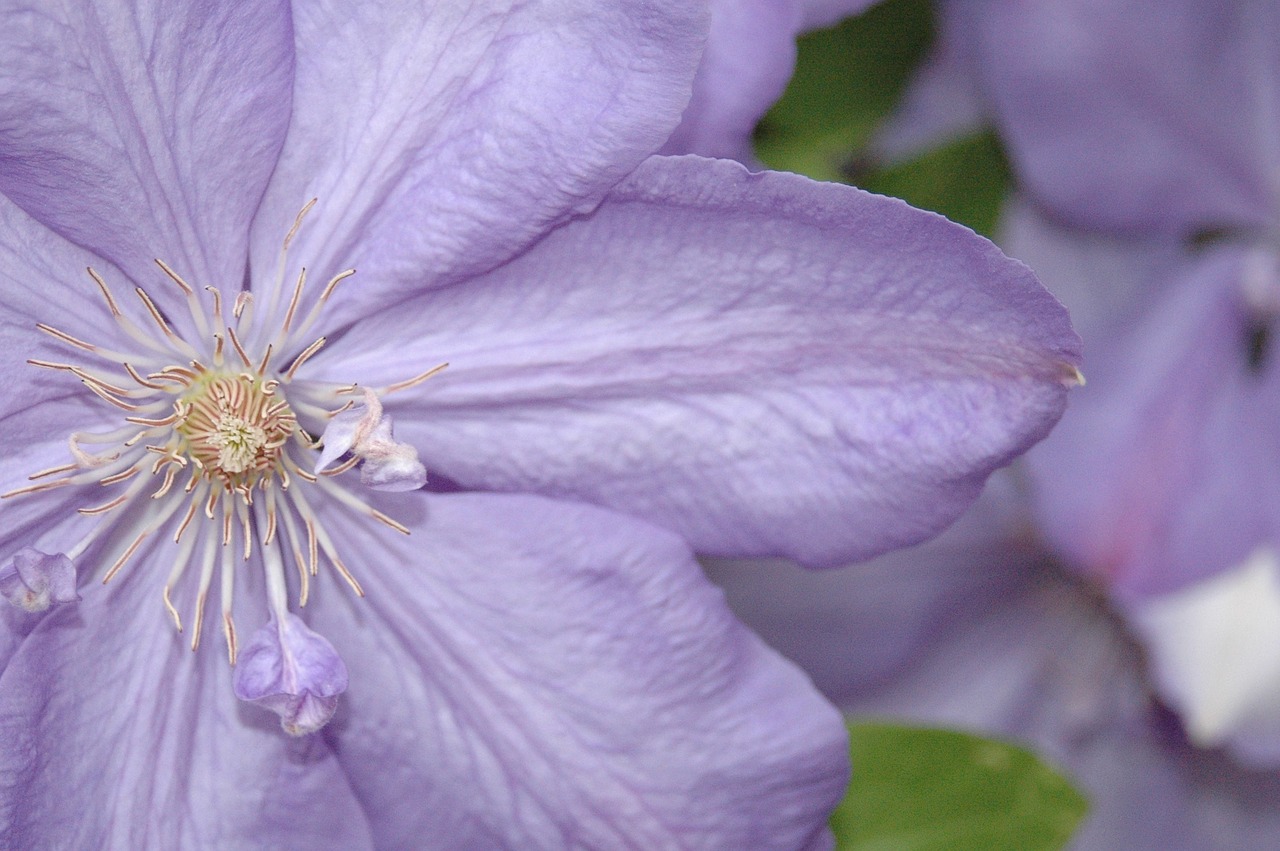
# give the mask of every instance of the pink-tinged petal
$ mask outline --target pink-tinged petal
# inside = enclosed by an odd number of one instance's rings
[[[193,655],[188,637],[176,634],[161,605],[160,590],[172,545],[164,541],[105,588],[96,583],[85,588],[81,603],[52,610],[20,644],[0,676],[0,845],[10,848],[275,847],[358,849],[372,846],[364,815],[330,749],[318,738],[290,739],[267,714],[245,709],[232,693],[232,672],[215,635]]]
[[[1261,225],[1274,220],[1280,159],[1280,28],[1280,5],[1269,3],[1207,3],[1202,0],[1145,0],[1120,4],[1106,0],[1031,0],[1017,3],[981,2],[969,7],[979,29],[983,85],[1024,183],[1057,214],[1081,226],[1188,234],[1207,227]]]
[[[1260,541],[1276,539],[1275,503],[1280,497],[1280,445],[1275,436],[1280,373],[1272,343],[1251,368],[1249,348],[1256,320],[1244,292],[1253,265],[1268,254],[1221,247],[1185,261],[1179,273],[1161,281],[1164,292],[1127,335],[1098,339],[1089,363],[1090,382],[1058,429],[1030,458],[1036,478],[1041,522],[1052,542],[1075,566],[1099,578],[1121,597],[1137,597],[1164,593],[1242,562]],[[1274,257],[1262,276],[1274,281]]]
[[[0,53],[7,57],[0,75],[0,190],[46,226],[114,263],[137,283],[163,295],[177,292],[151,262],[159,256],[193,284],[238,288],[244,279],[249,221],[257,207],[283,141],[289,113],[293,45],[287,2],[166,3],[138,2],[91,2],[57,5],[8,2],[0,13]]]
[[[588,209],[671,134],[689,97],[691,82],[706,33],[706,9],[685,0],[576,0],[553,3],[426,3],[389,0],[357,4],[324,2],[295,5],[298,59],[293,118],[285,150],[254,232],[255,285],[272,286],[283,234],[304,202],[318,196],[320,204],[290,250],[299,262],[328,277],[349,266],[361,270],[356,282],[339,290],[327,321],[339,322],[403,298],[412,287],[432,285],[491,268],[573,213]]]
[[[563,849],[567,847],[796,849],[822,843],[826,819],[848,776],[844,732],[838,715],[795,668],[767,649],[731,616],[720,593],[705,581],[687,548],[671,534],[601,509],[526,496],[419,493],[379,503],[414,528],[409,539],[333,513],[323,521],[359,558],[366,599],[321,590],[308,605],[311,625],[327,634],[352,665],[343,709],[326,731],[369,815],[380,847]]]
[[[537,491],[599,502],[679,531],[702,553],[788,556],[811,564],[834,565],[919,541],[943,528],[975,497],[987,475],[1038,440],[1060,416],[1078,357],[1078,342],[1063,310],[1026,269],[969,230],[895,200],[781,173],[750,174],[736,163],[689,158],[653,158],[593,214],[559,229],[520,258],[464,286],[433,292],[358,325],[316,359],[316,370],[332,380],[386,385],[447,359],[451,367],[418,388],[386,398],[402,439],[417,447],[427,467],[467,487]]]
[[[783,92],[794,68],[800,10],[795,3],[772,0],[714,0],[711,5],[711,29],[693,87],[693,95],[678,127],[662,149],[662,154],[694,154],[735,159],[749,166],[755,163],[750,136],[766,110]]]

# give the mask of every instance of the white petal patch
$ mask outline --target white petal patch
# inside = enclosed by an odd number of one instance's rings
[[[1280,764],[1280,555],[1272,547],[1259,547],[1238,568],[1136,607],[1134,620],[1149,649],[1156,682],[1165,699],[1179,711],[1189,737],[1199,746],[1226,746],[1245,762],[1262,765]]]

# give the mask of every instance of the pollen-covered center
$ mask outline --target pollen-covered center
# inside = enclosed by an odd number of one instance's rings
[[[181,417],[174,428],[185,442],[184,453],[209,476],[221,480],[229,490],[244,490],[252,488],[278,468],[283,448],[297,428],[297,417],[276,391],[276,383],[248,373],[205,373],[175,404],[175,410]]]

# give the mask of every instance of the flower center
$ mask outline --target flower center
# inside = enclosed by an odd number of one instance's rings
[[[195,336],[182,337],[143,289],[134,290],[151,321],[138,324],[123,311],[102,276],[89,269],[117,326],[117,344],[106,348],[40,323],[37,328],[61,343],[106,363],[87,366],[31,359],[32,365],[73,375],[103,401],[124,412],[124,427],[101,433],[72,433],[68,441],[73,462],[30,475],[31,484],[0,495],[1,500],[69,486],[105,486],[118,490],[108,501],[76,511],[102,520],[57,558],[32,551],[35,565],[61,565],[89,554],[106,567],[102,582],[110,582],[146,544],[167,535],[177,549],[160,559],[172,566],[163,588],[163,602],[179,632],[184,630],[176,595],[185,573],[195,570],[193,651],[199,644],[206,603],[215,574],[221,577],[222,620],[230,662],[235,665],[238,645],[232,611],[237,564],[258,556],[253,568],[264,573],[268,607],[275,624],[288,623],[286,563],[295,566],[298,606],[306,606],[310,580],[327,561],[358,595],[365,593],[340,556],[316,509],[322,499],[332,508],[353,511],[407,535],[409,530],[350,492],[334,478],[363,462],[362,479],[386,490],[419,488],[426,476],[413,448],[394,442],[377,397],[418,386],[443,367],[377,390],[301,379],[298,369],[327,344],[323,336],[304,346],[307,333],[336,287],[355,270],[340,272],[305,309],[306,269],[301,270],[290,294],[284,283],[288,246],[314,201],[302,209],[284,242],[276,290],[268,305],[256,305],[252,293],[242,290],[226,312],[220,290],[206,286],[206,299],[161,260],[156,263],[185,298]],[[326,462],[318,466],[316,452],[329,434]],[[273,363],[273,353],[296,353],[284,366]],[[353,431],[345,423],[354,416],[363,428]]]
[[[174,430],[186,441],[184,452],[206,475],[222,482],[227,489],[243,492],[257,486],[275,473],[280,463],[282,450],[297,427],[297,417],[287,403],[276,394],[276,383],[251,374],[206,373],[174,403],[174,412],[180,416]]]

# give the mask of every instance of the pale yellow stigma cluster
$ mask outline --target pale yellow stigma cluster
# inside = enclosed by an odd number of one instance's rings
[[[0,496],[8,498],[79,485],[106,486],[120,491],[104,503],[77,511],[102,520],[65,554],[74,562],[91,551],[96,565],[106,565],[103,582],[109,582],[145,546],[174,546],[160,561],[172,567],[163,588],[163,600],[179,632],[184,628],[174,597],[189,566],[197,569],[191,649],[198,648],[207,599],[215,574],[219,575],[223,622],[231,664],[236,663],[237,639],[232,613],[236,566],[259,552],[270,609],[281,620],[287,612],[285,563],[291,558],[298,573],[298,605],[306,605],[310,581],[324,560],[360,595],[365,593],[340,557],[312,502],[319,496],[406,534],[408,529],[365,503],[333,479],[363,460],[356,449],[347,461],[316,475],[318,441],[332,418],[366,399],[415,386],[440,369],[377,390],[298,379],[298,369],[327,343],[323,336],[304,346],[300,342],[338,285],[355,272],[349,269],[333,277],[302,316],[307,271],[299,273],[287,305],[280,302],[288,247],[314,201],[303,208],[284,242],[275,299],[261,310],[266,320],[256,320],[254,296],[245,290],[237,295],[227,317],[221,291],[205,286],[206,300],[163,261],[155,262],[185,298],[197,336],[184,340],[142,288],[134,290],[151,320],[141,327],[126,315],[101,275],[88,269],[127,344],[120,350],[87,342],[46,324],[36,326],[44,333],[117,369],[31,359],[32,365],[73,375],[102,400],[123,412],[124,427],[104,432],[76,432],[68,437],[72,462],[31,475],[32,484]],[[273,354],[297,352],[285,367],[274,364]]]
[[[249,498],[253,487],[276,471],[283,448],[298,427],[296,415],[276,391],[279,382],[246,372],[223,374],[207,372],[199,376],[188,391],[173,405],[179,418],[174,431],[186,441],[185,451],[189,458],[200,465],[208,475],[219,477],[228,489],[235,490]]]

